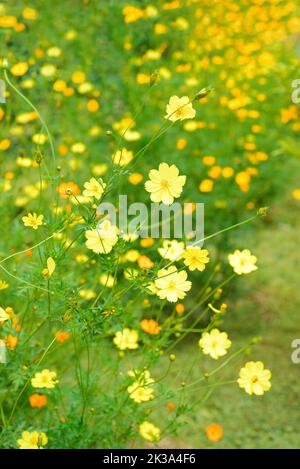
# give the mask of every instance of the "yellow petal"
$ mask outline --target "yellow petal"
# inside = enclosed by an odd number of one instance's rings
[[[0,307],[0,322],[3,322],[9,319],[9,316],[4,309]]]
[[[52,275],[55,270],[56,266],[56,264],[53,258],[51,257],[50,256],[47,260],[47,265],[49,277]]]

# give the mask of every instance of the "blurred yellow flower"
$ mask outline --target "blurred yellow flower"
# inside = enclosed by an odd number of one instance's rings
[[[172,96],[169,101],[166,107],[166,114],[165,118],[173,122],[178,120],[191,119],[195,117],[196,113],[190,100],[187,96],[179,98],[178,96]]]
[[[132,329],[126,328],[125,327],[122,331],[118,331],[115,335],[114,339],[113,340],[114,344],[121,350],[125,350],[127,349],[131,350],[139,348],[138,347],[138,331]]]
[[[32,21],[37,19],[38,15],[38,13],[36,9],[31,7],[25,7],[22,12],[22,17],[27,20],[31,20]]]
[[[158,271],[156,280],[155,281],[155,287],[158,291],[156,293],[158,297],[162,299],[166,299],[171,302],[175,302],[179,299],[183,299],[192,286],[191,282],[187,280],[187,275],[186,271],[178,271],[175,266],[171,266],[166,269],[162,269]]]
[[[227,353],[227,349],[229,349],[231,345],[231,341],[228,338],[227,333],[221,332],[217,329],[213,329],[209,332],[202,333],[201,339],[199,341],[199,345],[205,355],[210,355],[212,359],[217,359],[223,356]]]
[[[9,319],[9,316],[7,312],[1,307],[0,308],[0,323],[2,323]]]
[[[139,431],[141,436],[146,440],[153,442],[158,441],[160,438],[160,429],[148,421],[144,421],[139,427]]]
[[[17,440],[17,443],[21,450],[22,449],[40,449],[48,443],[48,439],[45,433],[43,432],[39,432],[35,431],[31,432],[27,431],[23,431],[20,439]]]
[[[110,274],[101,274],[99,277],[99,283],[106,287],[111,288],[115,285],[116,281],[116,279]]]
[[[28,213],[28,215],[22,217],[22,220],[24,224],[24,226],[31,227],[35,230],[37,230],[39,226],[42,226],[43,224],[44,215],[38,215],[34,212],[35,213]]]
[[[98,254],[108,254],[112,250],[113,246],[117,243],[118,239],[118,230],[116,226],[113,226],[109,220],[104,220],[103,222],[99,223],[96,229],[86,231],[85,235],[87,239],[86,244],[87,248]]]
[[[3,290],[8,288],[9,286],[9,284],[4,280],[0,280],[0,290]]]
[[[149,172],[149,176],[150,180],[146,181],[145,186],[146,191],[151,193],[150,198],[152,201],[157,203],[162,202],[167,205],[171,205],[173,203],[174,199],[179,197],[183,189],[183,187],[186,181],[186,176],[179,176],[179,169],[174,165],[169,166],[167,163],[160,163],[158,170],[153,169]]]
[[[248,249],[244,249],[243,251],[237,250],[235,250],[233,254],[229,254],[228,259],[230,264],[233,268],[234,272],[239,275],[251,273],[253,271],[257,270],[257,266],[255,265],[257,261],[257,258],[253,255],[251,253]]]
[[[20,77],[26,74],[29,68],[28,64],[25,62],[20,62],[13,65],[13,66],[10,70],[11,74],[17,77]]]
[[[211,179],[204,179],[200,184],[198,187],[200,192],[207,193],[212,191],[214,183]]]
[[[37,372],[33,378],[31,380],[31,385],[36,388],[45,388],[50,389],[54,388],[57,383],[59,382],[56,378],[57,375],[56,372],[48,370],[49,369],[45,369],[40,372]]]
[[[188,267],[190,271],[198,270],[200,271],[204,271],[207,263],[209,262],[208,251],[197,246],[190,246],[185,250],[183,254],[184,264]]]
[[[271,375],[271,371],[264,368],[264,364],[260,361],[255,362],[251,361],[246,363],[244,367],[240,369],[239,378],[237,381],[240,387],[245,390],[246,393],[250,395],[254,394],[260,396],[264,394],[264,392],[269,391],[271,387],[271,381],[270,383]]]
[[[126,149],[127,148],[122,148],[122,150],[117,150],[112,156],[112,162],[117,165],[121,166],[125,166],[131,162],[133,158],[133,152]]]

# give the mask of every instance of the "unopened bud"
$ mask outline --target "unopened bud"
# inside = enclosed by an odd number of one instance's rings
[[[268,212],[269,208],[267,207],[261,207],[260,209],[259,207],[257,214],[261,216],[266,216]]]

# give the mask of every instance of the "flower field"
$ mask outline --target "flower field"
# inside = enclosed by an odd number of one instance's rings
[[[154,0],[103,0],[27,1],[14,0],[0,3],[0,180],[2,233],[0,244],[0,447],[17,449],[164,448],[298,448],[297,391],[300,357],[298,240],[300,197],[299,103],[300,99],[300,8],[296,0]]]

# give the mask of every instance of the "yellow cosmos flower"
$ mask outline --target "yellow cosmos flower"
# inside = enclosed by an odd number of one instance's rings
[[[186,295],[186,292],[190,290],[192,286],[191,282],[187,280],[187,275],[186,271],[180,271],[178,272],[176,266],[171,266],[168,268],[159,270],[155,282],[155,287],[157,296],[162,299],[166,299],[171,302],[175,302],[179,299],[183,299]]]
[[[190,100],[186,95],[180,98],[177,96],[172,96],[169,101],[166,107],[166,114],[165,118],[173,122],[178,120],[191,119],[195,117],[196,113]]]
[[[96,297],[96,293],[93,290],[89,289],[83,289],[79,291],[79,296],[84,299],[88,301]]]
[[[107,274],[101,274],[99,277],[99,283],[106,287],[111,288],[115,285],[116,281],[116,280],[113,275]]]
[[[9,316],[7,312],[1,307],[0,308],[0,323],[4,323],[5,321],[9,319]]]
[[[13,76],[20,77],[26,74],[29,68],[28,64],[25,62],[20,62],[13,65],[13,66],[10,70]]]
[[[223,356],[227,353],[227,349],[229,349],[231,345],[231,342],[228,337],[227,333],[221,332],[217,329],[213,329],[209,332],[203,333],[201,339],[199,340],[199,344],[204,354],[209,355],[214,359],[217,359]]]
[[[240,370],[239,377],[237,381],[240,387],[244,389],[246,393],[250,395],[254,394],[260,396],[264,394],[264,392],[269,391],[271,387],[271,381],[270,383],[271,375],[271,371],[264,368],[264,364],[260,361],[255,362],[251,361],[246,363],[244,367]]]
[[[56,378],[57,375],[56,372],[48,370],[49,369],[45,369],[40,372],[37,372],[33,378],[31,380],[31,385],[36,388],[45,388],[50,389],[54,388],[57,383],[59,382]]]
[[[160,429],[150,422],[148,421],[144,421],[139,427],[139,432],[142,437],[146,440],[153,442],[158,441],[160,438]]]
[[[151,386],[154,382],[150,375],[150,373],[147,369],[139,373],[138,370],[134,370],[136,371],[131,371],[127,374],[132,377],[135,377],[135,381],[127,389],[130,398],[134,400],[137,404],[138,403],[146,402],[154,398],[154,391]]]
[[[116,226],[113,226],[109,220],[105,220],[98,225],[96,229],[86,231],[85,235],[87,239],[86,244],[87,248],[92,250],[95,254],[108,254],[112,250],[113,246],[117,243],[118,239],[118,230]]]
[[[130,349],[130,350],[139,348],[138,347],[138,331],[127,328],[125,328],[121,331],[118,331],[115,335],[114,339],[113,340],[114,344],[121,350],[123,350]]]
[[[22,449],[39,449],[46,445],[48,443],[48,439],[45,433],[43,432],[39,432],[35,431],[31,432],[27,431],[23,431],[22,434],[22,438],[18,439],[17,443],[21,450]]]
[[[150,192],[150,197],[153,202],[157,203],[162,202],[167,205],[171,205],[173,203],[174,199],[179,197],[183,189],[183,187],[186,181],[186,176],[179,176],[179,169],[174,165],[169,166],[167,163],[160,163],[158,170],[153,169],[149,172],[149,176],[150,180],[145,183],[145,188],[147,192]]]
[[[43,225],[43,221],[44,217],[41,213],[41,215],[37,215],[34,211],[34,213],[28,213],[27,216],[22,217],[22,220],[24,224],[24,226],[31,227],[35,230],[37,230],[39,226]]]
[[[239,275],[251,273],[253,271],[257,270],[257,266],[255,265],[257,261],[257,258],[253,255],[251,253],[248,249],[244,249],[243,251],[237,250],[232,254],[229,255],[228,258],[230,264],[233,268],[234,272]]]
[[[159,254],[165,259],[167,259],[172,261],[179,260],[184,251],[184,244],[183,242],[179,242],[175,240],[167,240],[163,241],[163,247],[158,249]]]
[[[24,19],[34,21],[32,20],[36,20],[38,16],[38,14],[37,10],[31,7],[25,7],[22,12],[22,15]]]
[[[190,271],[198,270],[203,272],[205,268],[207,263],[209,262],[208,251],[197,246],[192,246],[187,248],[183,254],[184,262],[184,264],[188,267]]]
[[[89,197],[94,197],[98,200],[100,200],[103,194],[106,187],[106,184],[100,178],[98,182],[95,178],[91,178],[88,182],[84,183],[84,186],[85,190],[83,191],[83,195]]]
[[[117,165],[121,166],[125,166],[131,162],[133,158],[133,152],[126,149],[127,148],[122,148],[122,150],[117,150],[112,156],[112,162]]]

